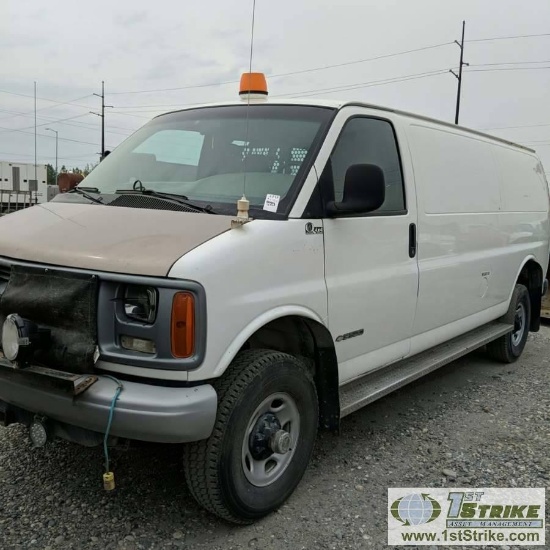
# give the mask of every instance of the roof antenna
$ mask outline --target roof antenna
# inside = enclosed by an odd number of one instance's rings
[[[232,220],[231,227],[234,228],[241,227],[250,221],[249,214],[249,207],[250,203],[246,197],[247,158],[251,151],[250,145],[248,139],[249,129],[250,93],[249,93],[247,97],[245,144],[244,145],[244,153],[243,196],[237,203],[237,217]],[[253,0],[252,12],[251,33],[248,79],[250,79],[252,71],[253,50],[254,42],[255,14],[256,0]],[[248,147],[248,156],[246,151]]]

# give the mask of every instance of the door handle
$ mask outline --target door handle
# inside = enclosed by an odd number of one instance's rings
[[[409,226],[409,257],[413,259],[416,255],[417,251],[417,245],[416,224],[412,222]]]

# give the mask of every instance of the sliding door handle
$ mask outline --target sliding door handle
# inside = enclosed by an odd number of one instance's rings
[[[416,224],[412,222],[409,226],[409,257],[413,259],[416,255],[417,251],[417,243]]]

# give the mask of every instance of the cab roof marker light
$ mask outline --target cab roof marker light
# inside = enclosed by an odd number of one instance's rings
[[[268,96],[268,90],[266,78],[263,73],[254,73],[251,72],[247,73],[243,73],[241,77],[239,95],[243,101],[256,100],[266,100]]]

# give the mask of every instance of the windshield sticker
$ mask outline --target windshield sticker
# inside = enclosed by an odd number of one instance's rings
[[[264,210],[272,212],[277,212],[278,205],[280,200],[280,196],[278,195],[271,194],[267,194],[265,200],[263,208]]]

